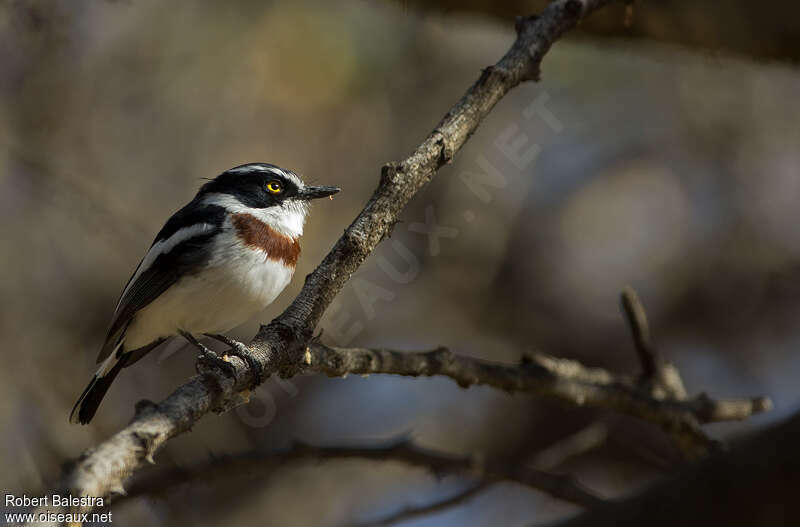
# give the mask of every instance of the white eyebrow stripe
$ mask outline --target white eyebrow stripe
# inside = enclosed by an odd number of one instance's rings
[[[266,171],[267,167],[260,165],[246,165],[238,167],[232,168],[225,172],[231,172],[235,173],[239,172],[262,171]]]
[[[149,269],[158,257],[171,251],[179,244],[184,241],[205,233],[216,228],[215,224],[204,223],[201,223],[181,228],[168,238],[154,243],[147,253],[121,296],[117,309],[130,289],[147,269]]]
[[[257,171],[258,172],[268,172],[291,180],[295,182],[295,184],[302,188],[304,184],[300,177],[292,171],[286,170],[276,166],[267,166],[269,165],[255,163],[233,168],[226,171],[228,173],[241,173]]]
[[[249,172],[253,171],[268,172],[285,177],[290,177],[285,170],[276,167],[272,167],[264,165],[258,164],[250,164],[230,169],[226,172],[231,172],[235,173],[242,172]]]

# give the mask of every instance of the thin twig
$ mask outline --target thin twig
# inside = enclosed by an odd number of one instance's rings
[[[632,287],[628,286],[623,291],[621,295],[621,304],[632,334],[635,347],[639,357],[643,372],[643,377],[647,379],[656,379],[664,363],[663,357],[652,344],[647,316],[643,306],[636,292]]]
[[[642,373],[641,380],[644,386],[648,387],[655,398],[669,398],[683,401],[688,399],[688,395],[679,371],[673,364],[665,360],[663,356],[653,342],[650,332],[646,313],[637,293],[632,287],[628,286],[623,291],[621,295],[621,302],[626,319],[629,324],[637,353],[642,367]]]
[[[378,520],[359,524],[355,527],[385,527],[408,521],[433,515],[440,513],[457,506],[462,505],[469,500],[492,486],[493,482],[484,481],[473,485],[445,499],[421,506],[417,507],[408,507]]]
[[[608,435],[608,426],[600,422],[595,422],[570,435],[562,438],[546,448],[541,450],[534,455],[531,464],[542,470],[552,470],[561,465],[568,460],[593,450],[606,442]]]

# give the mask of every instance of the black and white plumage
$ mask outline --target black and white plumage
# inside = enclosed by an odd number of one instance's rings
[[[336,187],[308,186],[294,173],[266,163],[253,163],[232,168],[202,186],[194,199],[172,216],[162,228],[126,286],[119,300],[104,344],[98,357],[99,369],[76,403],[70,416],[72,422],[89,423],[111,383],[122,368],[129,366],[170,337],[179,334],[187,336],[224,333],[245,322],[269,305],[291,280],[300,250],[298,239],[302,235],[309,200],[329,196],[339,191]]]

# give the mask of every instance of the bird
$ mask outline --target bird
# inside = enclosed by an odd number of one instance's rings
[[[229,169],[202,185],[193,199],[166,221],[121,293],[97,361],[99,368],[76,402],[70,414],[70,422],[84,424],[91,421],[110,386],[121,370],[132,365],[171,337],[182,336],[201,351],[200,358],[221,367],[232,365],[198,341],[206,335],[230,346],[226,353],[238,356],[253,366],[258,365],[246,346],[223,334],[242,324],[271,304],[291,281],[300,252],[299,243],[311,200],[331,196],[340,191],[339,187],[306,185],[296,173],[268,163],[249,163]]]

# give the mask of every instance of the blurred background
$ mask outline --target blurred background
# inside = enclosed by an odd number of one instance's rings
[[[580,26],[582,31],[556,44],[543,63],[542,82],[520,86],[502,100],[452,164],[415,198],[392,235],[351,280],[321,324],[327,344],[426,349],[442,344],[459,353],[510,363],[532,349],[635,375],[639,367],[617,298],[626,284],[636,287],[648,311],[656,344],[680,368],[690,393],[705,391],[716,397],[770,395],[776,409],[742,423],[709,426],[709,433],[732,444],[799,409],[800,316],[800,176],[800,73],[792,64],[800,50],[794,2],[729,2],[724,6],[674,1],[608,9]],[[543,2],[432,2],[305,2],[7,1],[0,2],[0,263],[0,348],[5,366],[0,371],[0,490],[38,494],[57,478],[63,464],[128,423],[137,399],[161,400],[194,372],[195,352],[175,341],[120,375],[90,427],[68,425],[68,411],[89,379],[119,293],[165,219],[192,197],[203,180],[244,162],[267,161],[296,171],[309,181],[343,187],[335,200],[314,205],[294,282],[268,311],[233,335],[245,341],[283,308],[375,189],[382,163],[403,158],[419,143],[487,65],[494,63],[514,41],[513,15],[536,12]],[[594,447],[556,467],[606,496],[624,496],[669,473],[679,456],[657,428],[629,419],[483,388],[461,389],[447,379],[305,377],[264,384],[246,407],[204,419],[193,431],[170,442],[147,471],[200,465],[215,456],[285,448],[296,438],[316,445],[375,444],[402,434],[431,449],[526,462],[546,448],[587,427],[603,432]],[[348,460],[287,465],[261,474],[225,473],[150,496],[122,500],[113,508],[116,525],[239,525],[257,522],[286,526],[367,524],[399,510],[450,496],[475,482],[386,462]],[[515,484],[498,482],[459,506],[402,525],[524,525],[562,518],[578,510]]]

